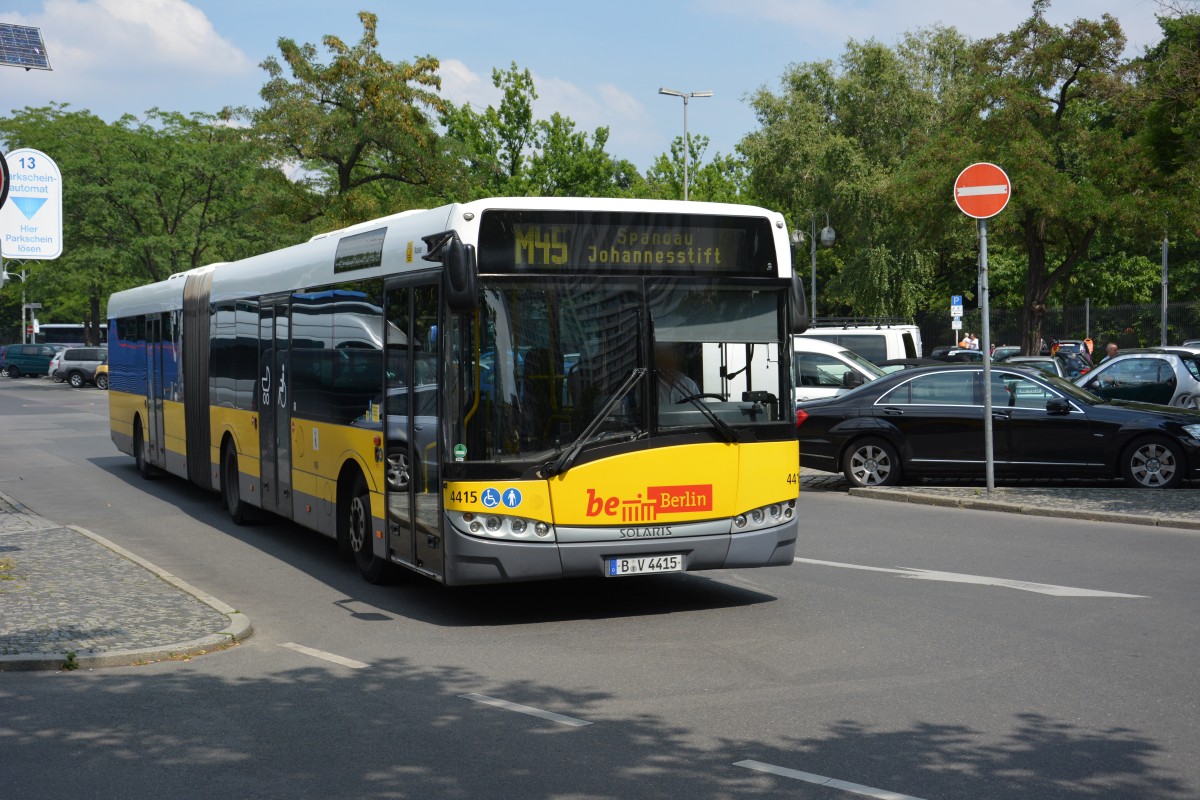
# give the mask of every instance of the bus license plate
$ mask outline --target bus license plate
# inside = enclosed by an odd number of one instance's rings
[[[620,557],[608,559],[607,570],[607,576],[612,577],[653,573],[678,572],[683,571],[683,565],[682,554],[636,557]]]

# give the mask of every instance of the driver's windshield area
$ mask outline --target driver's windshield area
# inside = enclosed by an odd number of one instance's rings
[[[781,290],[742,289],[697,282],[608,276],[494,277],[482,279],[480,311],[473,321],[460,320],[450,351],[450,400],[463,408],[463,426],[453,445],[463,444],[463,462],[544,462],[579,446],[636,440],[681,429],[698,429],[732,442],[731,427],[780,422],[784,414],[779,363]]]
[[[648,300],[653,336],[653,373],[656,403],[656,429],[695,427],[725,423],[732,426],[777,422],[782,418],[779,317],[780,293],[776,290],[745,289],[736,287],[704,285],[680,281],[656,281],[649,286]]]

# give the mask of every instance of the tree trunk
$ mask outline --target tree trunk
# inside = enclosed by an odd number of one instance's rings
[[[1026,250],[1028,257],[1028,267],[1023,310],[1023,325],[1022,352],[1026,355],[1039,355],[1041,346],[1043,323],[1050,284],[1046,276],[1045,221],[1036,219],[1032,212],[1026,212],[1023,227]]]

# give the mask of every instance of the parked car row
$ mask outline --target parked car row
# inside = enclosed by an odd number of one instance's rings
[[[30,376],[48,376],[56,382],[67,382],[76,389],[91,384],[107,389],[107,350],[106,346],[92,347],[59,347],[43,344],[15,344],[6,346],[0,359],[0,371],[6,376],[14,379]],[[97,372],[103,366],[103,380],[97,379]]]
[[[1132,487],[1170,489],[1185,479],[1200,478],[1200,410],[1101,398],[1063,379],[1037,370],[1000,364],[991,367],[990,380],[993,462],[997,477],[1064,477],[1123,478]],[[842,473],[852,486],[889,486],[907,477],[977,477],[985,475],[983,370],[980,365],[946,365],[902,370],[872,381],[840,396],[806,403],[796,411],[801,466]]]

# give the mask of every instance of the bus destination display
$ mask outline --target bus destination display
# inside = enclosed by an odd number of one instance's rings
[[[480,226],[480,268],[487,272],[562,271],[723,274],[774,275],[775,269],[769,225],[766,220],[674,216],[622,215],[604,213],[580,214],[497,211],[486,212]]]

